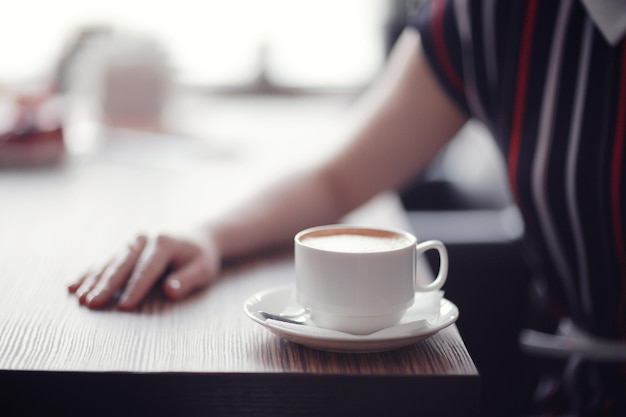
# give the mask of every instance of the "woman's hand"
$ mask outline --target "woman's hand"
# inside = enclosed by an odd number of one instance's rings
[[[181,299],[196,290],[206,286],[216,278],[219,272],[220,258],[213,240],[206,238],[183,238],[165,234],[153,236],[140,235],[104,266],[83,275],[75,282],[68,286],[69,291],[77,296],[80,304],[95,309],[109,305],[114,301],[121,310],[130,310],[136,308],[154,286],[161,282],[162,290],[167,297],[173,300]]]

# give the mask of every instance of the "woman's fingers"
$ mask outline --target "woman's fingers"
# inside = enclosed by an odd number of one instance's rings
[[[211,282],[215,275],[214,267],[202,257],[198,257],[197,259],[170,275],[163,283],[163,290],[166,296],[173,300],[181,299],[195,291],[206,286]]]
[[[88,277],[89,273],[85,273],[72,283],[68,285],[68,291],[71,293],[75,293],[85,280]]]
[[[118,307],[123,310],[130,310],[136,308],[167,270],[172,270],[163,283],[162,290],[169,299],[181,299],[197,289],[207,286],[218,273],[219,265],[219,257],[215,251],[191,240],[186,240],[164,235],[154,237],[140,236],[121,253],[103,267],[91,273],[83,275],[75,282],[68,286],[69,291],[75,293],[81,303],[90,308],[100,308],[110,303],[121,292]]]
[[[119,308],[125,310],[134,309],[145,297],[156,282],[163,274],[166,270],[172,258],[176,257],[176,241],[172,238],[164,235],[160,235],[148,240],[143,251],[139,257],[135,268],[122,295],[118,304]]]
[[[111,301],[120,290],[124,287],[130,276],[140,256],[146,245],[147,239],[145,236],[141,235],[131,244],[111,262],[105,268],[94,286],[85,297],[85,305],[90,308],[98,308],[102,307]]]
[[[98,270],[92,271],[83,279],[80,285],[76,290],[75,294],[80,304],[84,304],[88,294],[94,287],[96,285],[104,270],[104,268]]]

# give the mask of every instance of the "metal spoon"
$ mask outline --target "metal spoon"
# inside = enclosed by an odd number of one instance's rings
[[[264,321],[270,319],[287,323],[294,324],[302,325],[306,323],[307,316],[304,310],[300,310],[299,314],[288,314],[290,315],[282,314],[273,314],[268,312],[262,311],[257,311],[251,313]]]

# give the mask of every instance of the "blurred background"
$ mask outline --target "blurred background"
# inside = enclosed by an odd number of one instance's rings
[[[246,106],[240,99],[242,95],[256,98],[263,96],[274,113],[279,112],[285,96],[302,98],[325,114],[343,109],[380,71],[391,44],[401,28],[408,9],[418,4],[380,0],[359,0],[300,2],[281,0],[241,0],[232,2],[185,0],[146,1],[101,0],[88,2],[69,0],[50,2],[28,0],[2,4],[3,23],[0,28],[0,52],[4,57],[0,72],[0,131],[39,133],[53,130],[55,113],[63,113],[65,144],[71,156],[94,150],[96,128],[117,127],[210,137],[217,146],[235,147],[233,137],[243,138],[248,133],[232,131],[233,122],[226,109],[232,104]],[[19,150],[7,158],[7,144],[18,149],[17,138],[10,141],[4,137],[4,157],[0,154],[0,165],[18,165],[52,162],[56,159],[42,151],[39,159],[31,153],[32,160],[20,157]],[[33,144],[34,138],[22,134],[20,144]],[[264,106],[256,106],[258,111],[248,116],[251,120],[267,119],[256,117]],[[206,104],[214,111],[206,112],[199,109]],[[48,98],[60,99],[53,106]],[[244,117],[239,108],[237,119]],[[293,108],[290,102],[284,110]]]
[[[0,32],[0,52],[6,57],[0,70],[0,79],[4,83],[28,81],[47,75],[63,50],[74,40],[78,32],[86,28],[97,27],[128,31],[150,38],[167,51],[177,83],[185,87],[206,88],[241,87],[255,82],[261,70],[276,87],[353,89],[366,85],[381,66],[386,50],[384,32],[393,12],[388,0],[344,0],[339,2],[327,0],[306,3],[283,0],[242,0],[234,1],[166,0],[155,2],[144,0],[99,0],[87,2],[75,0],[60,0],[52,2],[26,0],[2,5],[4,19]]]
[[[319,0],[312,2],[277,0],[210,1],[206,0],[56,0],[52,2],[25,0],[1,4],[0,38],[0,177],[15,168],[66,167],[81,161],[106,161],[168,171],[189,169],[193,164],[218,164],[246,158],[269,170],[276,158],[288,159],[290,164],[300,167],[340,145],[328,132],[383,67],[387,55],[404,26],[405,21],[424,1],[392,0]],[[483,416],[519,415],[525,409],[534,377],[527,358],[519,353],[517,337],[524,324],[528,290],[528,272],[518,249],[524,226],[508,192],[502,160],[486,128],[471,121],[441,153],[428,171],[400,194],[418,238],[444,240],[450,251],[450,276],[445,295],[460,307],[459,329],[482,376]]]

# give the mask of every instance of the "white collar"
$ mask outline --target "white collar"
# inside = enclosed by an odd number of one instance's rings
[[[614,46],[626,35],[626,0],[582,0],[592,20],[608,42]]]

